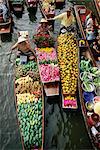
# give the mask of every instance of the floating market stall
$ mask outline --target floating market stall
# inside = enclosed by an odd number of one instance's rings
[[[48,1],[44,2],[46,1],[40,0],[39,0],[39,4],[41,12],[43,16],[46,20],[54,17],[55,15],[55,5],[54,2],[51,6],[51,3]],[[48,20],[49,25],[52,25],[54,29],[54,20],[49,20],[51,21]]]
[[[80,46],[80,43],[79,45],[80,49],[79,54],[80,52],[80,59],[79,68],[80,68],[79,72],[80,72],[78,85],[79,87],[79,94],[82,111],[85,123],[89,136],[91,140],[92,146],[93,144],[94,149],[100,149],[99,137],[100,119],[100,106],[99,108],[100,102],[100,69],[97,68],[92,58],[92,56],[88,47],[84,46]]]
[[[69,33],[64,33],[66,34],[60,34],[58,37],[58,50],[57,48],[58,56],[58,62],[60,70],[61,81],[62,91],[62,107],[64,108],[71,109],[69,108],[73,109],[77,109],[78,105],[77,107],[77,86],[78,70],[78,50],[76,42],[76,39],[75,39],[73,34]]]
[[[50,96],[59,95],[59,79],[60,81],[59,74],[59,69],[57,60],[56,49],[54,47],[54,40],[51,36],[47,34],[48,35],[42,34],[37,34],[39,35],[34,35],[35,44],[37,45],[36,51],[38,63],[39,70],[40,74],[41,82],[43,83],[45,92],[47,96]]]
[[[43,145],[44,123],[44,111],[43,96],[43,92],[40,80],[39,72],[36,60],[34,59],[26,61],[26,57],[22,56],[19,54],[16,60],[16,75],[15,84],[16,102],[16,108],[18,115],[18,122],[21,133],[22,136],[24,149],[43,149]],[[23,35],[21,34],[20,34],[21,36]]]
[[[3,15],[3,13],[0,13],[0,34],[11,33],[12,29],[12,18],[9,6],[9,4],[8,0],[4,0],[4,2],[8,10],[7,16],[8,16],[6,20],[4,20]]]
[[[85,24],[86,16],[92,11],[88,9],[83,5],[75,5],[74,8],[77,21],[78,25],[80,29],[81,33],[83,39],[86,40],[86,44],[88,48],[91,52],[89,52],[93,54],[90,54],[94,56],[92,58],[95,63],[96,63],[95,60],[96,60],[95,55],[95,53],[93,53],[94,49],[93,51],[93,46],[91,47],[89,46],[89,42],[87,40],[86,33],[86,29]],[[98,32],[99,29],[98,26],[99,26],[97,22],[96,26],[98,27],[96,27]],[[95,33],[90,33],[93,34]],[[97,38],[96,36],[95,39]],[[91,44],[93,44],[92,42]]]
[[[48,2],[43,1],[39,1],[40,9],[42,13],[42,14],[45,18],[45,15],[49,20],[49,18],[53,18],[55,15],[55,5],[52,5]]]

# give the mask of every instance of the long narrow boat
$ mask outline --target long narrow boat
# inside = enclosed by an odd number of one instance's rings
[[[8,15],[7,13],[8,17],[6,22],[4,22],[3,15],[1,12],[0,17],[0,34],[9,33],[11,33],[12,23],[12,19],[9,6],[8,0],[4,0],[4,2],[8,10]]]
[[[58,41],[57,39],[58,45],[57,49],[58,57],[58,62],[60,70],[61,83],[62,91],[62,108],[67,109],[72,109],[74,110],[78,108],[77,99],[77,92],[78,70],[78,49],[75,37],[74,36],[71,32],[66,32],[62,34],[62,32],[58,37]]]
[[[86,45],[86,44],[83,45],[85,46],[82,46],[81,41],[82,43],[86,43],[85,40],[79,40],[79,48],[80,46],[79,53],[79,69],[80,67],[79,74],[78,82],[79,94],[80,102],[83,115],[87,131],[91,141],[92,145],[94,149],[100,149],[100,146],[99,139],[97,135],[99,135],[99,130],[97,128],[100,128],[100,114],[97,114],[97,113],[94,108],[95,108],[96,102],[93,100],[97,98],[99,103],[100,103],[100,97],[95,90],[95,88],[97,88],[99,86],[100,82],[99,80],[96,82],[99,82],[94,84],[94,83],[96,79],[100,79],[99,78],[100,71],[96,66],[96,64],[95,64],[90,51]],[[86,86],[88,83],[88,87]],[[96,71],[93,71],[94,70]],[[100,110],[100,107],[99,108]],[[97,126],[98,124],[98,127]]]
[[[37,0],[26,0],[26,4],[27,8],[28,11],[34,13],[35,14],[37,10],[37,6],[38,2]]]
[[[49,35],[49,33],[40,33],[35,35],[33,35],[34,41],[34,42],[36,45],[35,52],[36,50],[38,65],[41,81],[43,85],[46,96],[55,96],[59,95],[59,83],[60,79],[59,74],[59,70],[57,58],[56,48],[54,46],[54,38]]]
[[[15,86],[16,104],[16,108],[18,120],[18,124],[21,132],[22,139],[23,149],[27,150],[28,149],[32,150],[35,149],[39,150],[43,150],[44,134],[44,100],[42,86],[40,80],[37,63],[35,59],[29,60],[26,59],[27,55],[22,55],[18,54],[16,61],[16,71]],[[21,31],[19,34],[19,36],[29,39],[27,31]]]
[[[86,16],[92,11],[88,9],[83,5],[75,5],[74,8],[77,21],[79,27],[81,32],[82,37],[84,40],[88,40],[86,38],[85,28],[84,25],[86,17]],[[89,45],[87,41],[86,42],[86,43],[88,47],[89,51],[91,51],[90,54],[91,52],[93,56],[92,50],[93,49],[89,48]],[[93,60],[95,61],[94,57]]]
[[[100,18],[100,0],[94,0],[94,3],[99,16]]]
[[[77,20],[77,22],[79,26],[81,34],[81,38],[78,43],[79,43],[79,62],[79,77],[78,81],[79,93],[81,107],[84,119],[88,134],[91,140],[92,145],[94,149],[99,149],[100,147],[100,145],[99,140],[97,135],[99,134],[98,130],[96,129],[96,125],[100,123],[100,114],[96,114],[95,110],[92,108],[95,107],[96,102],[92,100],[96,99],[94,98],[97,97],[98,97],[98,102],[100,103],[100,96],[96,91],[95,89],[98,89],[100,85],[99,76],[100,70],[95,66],[97,65],[89,46],[88,42],[87,42],[83,27],[82,28],[82,23],[83,21],[84,23],[86,15],[91,11],[86,10],[84,6],[83,5],[79,5],[74,7]],[[81,11],[81,17],[79,16],[78,11]],[[96,71],[99,73],[95,74],[94,72]],[[95,80],[98,80],[96,84],[95,81]],[[84,14],[84,13],[86,13],[85,17]],[[79,9],[82,8],[81,10]],[[93,72],[94,69],[95,71]],[[97,120],[94,119],[96,118]],[[81,20],[82,19],[84,20]],[[88,97],[90,98],[87,98]]]

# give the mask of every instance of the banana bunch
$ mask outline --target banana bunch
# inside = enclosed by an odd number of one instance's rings
[[[22,94],[16,94],[17,98],[17,105],[24,103],[25,104],[26,103],[30,103],[34,101],[37,101],[37,97],[36,99],[35,95],[29,93],[26,93]]]
[[[31,89],[33,82],[32,78],[31,78],[28,76],[24,77],[22,77],[18,79],[15,81],[16,89],[16,94],[21,93],[19,94],[26,93],[31,93]]]
[[[67,34],[67,33],[65,34],[60,34],[58,38],[58,59],[60,70],[61,80],[63,92],[63,94],[75,94],[76,92],[77,84],[78,68],[78,51],[76,43],[76,40],[72,34]]]

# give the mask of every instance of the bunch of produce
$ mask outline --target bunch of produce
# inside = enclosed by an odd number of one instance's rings
[[[76,108],[77,106],[77,99],[76,101],[75,97],[71,96],[66,96],[64,99],[64,107],[69,107],[73,108],[71,107]]]
[[[42,102],[41,98],[37,100],[34,97],[34,95],[28,95],[28,94],[24,96],[24,94],[21,95],[23,96],[17,96],[18,105],[17,109],[18,107],[18,117],[20,125],[21,132],[23,137],[24,143],[25,148],[28,149],[35,148],[33,149],[37,148],[41,148],[42,144]]]
[[[100,87],[100,69],[99,69],[96,67],[92,67],[91,62],[90,60],[81,60],[80,65],[81,72],[80,77],[80,78],[82,82],[82,87],[84,91],[88,92],[92,92],[98,87]]]
[[[42,48],[42,51],[41,48],[39,48],[37,53],[39,62],[48,61],[46,62],[51,61],[51,62],[54,61],[52,62],[56,61],[57,63],[57,57],[56,50],[53,48]],[[50,49],[50,51],[45,51],[47,50]],[[45,50],[45,49],[46,49],[46,50]]]
[[[34,94],[26,93],[22,94],[16,94],[17,98],[17,103],[18,105],[26,103],[30,103],[38,100],[35,96]]]
[[[78,51],[76,43],[76,40],[72,34],[67,33],[65,34],[60,34],[58,38],[58,59],[60,70],[61,79],[63,94],[72,95],[70,94],[74,95],[76,94],[77,84],[78,68]]]
[[[34,42],[37,46],[39,48],[54,47],[55,42],[53,37],[52,37],[48,34],[37,34],[33,36],[33,40]]]
[[[57,56],[56,51],[55,49],[51,47],[52,48],[45,47],[47,48],[36,48],[36,51],[39,64],[39,70],[42,83],[43,82],[50,82],[59,81],[59,69],[57,60]]]
[[[16,94],[17,94],[21,93],[19,94],[25,93],[33,93],[37,95],[37,96],[41,94],[41,86],[39,82],[40,81],[35,81],[33,82],[32,78],[28,76],[20,78],[15,81],[16,90]]]
[[[15,84],[17,108],[19,124],[21,130],[22,138],[23,136],[24,145],[25,149],[37,149],[41,148],[42,144],[42,102],[41,89],[41,85],[39,81],[39,73],[38,69],[37,64],[36,62],[30,61],[26,64],[22,65],[20,65],[20,59],[17,59],[16,62],[16,78]]]
[[[52,64],[41,64],[40,66],[39,64],[40,74],[40,75],[42,82],[46,82],[59,81],[59,68],[57,64],[56,65]]]
[[[21,65],[20,66],[20,62],[19,57],[16,61],[16,66],[17,64],[16,69],[16,79],[18,79],[23,76],[29,75],[29,76],[33,77],[34,81],[39,80],[39,73],[37,63],[33,61],[29,61],[27,64]]]

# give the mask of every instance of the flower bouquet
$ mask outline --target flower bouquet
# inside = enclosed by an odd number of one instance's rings
[[[36,34],[33,36],[33,40],[35,44],[36,44],[38,48],[52,47],[54,47],[54,42],[55,44],[54,38],[52,37],[48,34]]]
[[[70,96],[66,96],[64,99],[64,107],[67,108],[77,108],[77,101],[75,97]]]
[[[59,75],[59,69],[58,65],[50,64],[41,64],[40,66],[39,64],[40,74],[40,75],[42,82],[48,82],[59,81],[60,80]]]

